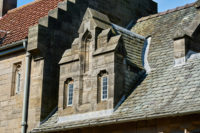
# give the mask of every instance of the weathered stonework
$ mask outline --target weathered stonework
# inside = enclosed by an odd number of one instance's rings
[[[28,37],[28,45],[27,50],[32,56],[30,78],[30,85],[28,113],[28,131],[35,132],[53,132],[68,133],[75,132],[79,133],[102,132],[116,133],[133,132],[172,133],[176,132],[195,133],[199,133],[200,87],[199,83],[200,72],[199,68],[200,62],[198,57],[196,60],[188,59],[188,62],[179,67],[174,67],[174,59],[178,59],[182,58],[186,62],[188,53],[199,53],[200,49],[199,44],[200,40],[199,27],[200,23],[199,18],[199,1],[193,5],[188,5],[185,7],[143,18],[133,26],[133,25],[139,17],[148,15],[156,12],[156,4],[150,0],[62,0],[55,9],[49,11],[48,15],[38,20],[38,24],[30,27]],[[20,51],[0,57],[0,133],[19,133],[21,128],[21,121],[23,100],[25,71],[25,51]],[[20,62],[22,65],[21,92],[18,94],[13,93],[13,65]],[[108,87],[107,98],[102,99],[102,82],[103,76],[107,78]],[[69,85],[71,82],[74,85],[72,106],[67,103]],[[147,54],[146,59],[152,71],[147,74],[144,67],[144,57],[145,53]],[[146,53],[146,40],[149,36],[152,41],[148,52]],[[181,28],[176,31],[177,27]],[[132,31],[127,29],[132,28]]]
[[[38,24],[29,28],[28,45],[27,50],[31,53],[36,64],[38,61],[43,63],[43,74],[40,82],[40,86],[37,87],[41,89],[41,95],[36,96],[41,100],[41,105],[38,109],[41,107],[40,121],[43,121],[53,109],[57,106],[58,100],[59,69],[58,63],[62,56],[65,50],[70,48],[73,41],[78,35],[83,36],[84,30],[78,27],[86,27],[93,24],[88,23],[83,26],[81,26],[81,22],[84,14],[87,8],[89,7],[107,14],[106,20],[109,20],[109,23],[113,22],[117,24],[125,26],[132,20],[132,22],[130,25],[139,17],[156,12],[157,4],[151,1],[129,1],[112,1],[104,0],[106,1],[99,0],[95,1],[91,0],[77,0],[75,1],[64,1],[59,3],[57,8],[49,11],[48,15],[40,19]],[[104,29],[111,27],[111,25],[106,27],[107,23],[102,25],[98,25],[99,28]],[[97,39],[96,35],[98,35],[100,31],[99,30],[95,30],[95,39]],[[146,3],[144,8],[142,10],[143,5],[142,2]],[[130,12],[135,12],[135,10],[139,14],[133,14]],[[96,43],[97,40],[92,40]],[[104,50],[105,53],[109,50]],[[92,66],[87,65],[87,68]],[[31,93],[33,88],[31,86]],[[110,49],[114,49],[111,46]],[[79,33],[77,32],[79,28]],[[114,37],[113,40],[112,41],[116,39]],[[42,98],[38,97],[42,96]],[[123,10],[123,12],[120,11]]]
[[[0,103],[0,132],[3,133],[18,133],[20,132],[22,111],[23,99],[24,94],[23,91],[24,90],[23,86],[24,82],[23,82],[25,74],[25,56],[23,51],[22,51],[6,57],[2,58],[2,60],[0,60]],[[12,79],[13,73],[13,67],[15,63],[17,63],[20,62],[22,63],[22,73],[21,82],[22,84],[20,89],[21,89],[20,93],[18,94],[14,94],[12,97],[11,94]]]
[[[30,131],[46,118],[53,109],[57,107],[58,103],[59,70],[59,66],[58,64],[65,50],[71,47],[73,40],[79,36],[78,30],[82,19],[85,12],[88,7],[91,7],[104,13],[108,14],[107,20],[112,20],[108,23],[114,22],[124,26],[128,24],[133,20],[131,24],[139,17],[150,14],[155,13],[157,5],[150,0],[144,0],[145,6],[141,2],[135,1],[117,1],[104,0],[106,1],[99,0],[95,1],[91,0],[71,0],[69,1],[65,0],[59,3],[57,7],[49,12],[47,16],[38,20],[38,24],[31,27],[28,34],[28,44],[27,51],[31,53],[32,57],[31,65],[30,86],[28,116],[28,131]],[[21,97],[16,99],[19,101],[19,108],[16,109],[18,119],[16,121],[14,115],[10,115],[7,122],[7,115],[1,117],[2,121],[1,122],[2,128],[0,128],[0,132],[20,132],[21,124],[23,94],[19,93],[20,96],[12,96],[15,97]],[[105,65],[103,66],[109,65],[108,70],[111,74],[109,84],[113,84],[115,67],[113,65],[116,55],[111,52],[115,47],[108,47],[108,49],[103,49],[99,48],[99,51],[96,51],[94,60],[99,63]],[[101,32],[102,32],[102,38],[107,37],[105,44],[109,43],[112,44],[116,43],[120,37],[118,36],[110,38],[113,31],[110,31],[104,35],[101,29],[106,29],[112,27],[105,24],[99,26],[100,30],[93,29],[95,36],[92,37],[96,39],[89,43],[96,43],[101,39],[96,36]],[[78,101],[78,104],[87,104],[82,107],[83,112],[87,112],[90,100],[96,96],[92,96],[88,99],[86,98],[89,91],[87,92],[82,92],[82,102]],[[97,110],[113,108],[113,99],[109,98],[109,104],[105,105],[101,102]],[[100,70],[95,72],[95,76],[99,74],[101,69],[98,65],[92,66],[90,60],[86,67],[87,71],[91,68],[95,68]],[[3,93],[1,97],[3,99],[1,103],[3,108],[11,98]],[[83,82],[85,82],[85,87],[90,86],[92,83],[87,76],[83,77]],[[3,75],[1,83],[6,85],[8,81],[4,80],[7,76]],[[0,87],[8,89],[10,93],[12,87],[5,85]],[[109,97],[113,97],[115,92],[111,89],[109,93]],[[99,54],[110,52],[106,57],[99,56]],[[12,112],[15,105],[11,105],[8,110]],[[22,62],[23,68],[23,79],[25,70],[24,61]],[[9,63],[15,63],[15,54],[14,57],[8,57],[14,60]],[[10,127],[14,123],[18,123],[16,126]],[[80,30],[80,35],[85,32]],[[5,59],[5,62],[2,62],[2,66],[4,63],[9,60]],[[86,24],[84,27],[90,26],[90,24]],[[98,93],[94,89],[92,93]],[[137,14],[133,14],[130,12],[137,12]],[[105,58],[107,62],[103,64],[104,60]],[[120,19],[125,16],[126,16],[126,19]],[[97,82],[96,77],[93,81]],[[97,61],[101,59],[101,63]],[[22,89],[25,85],[21,85]],[[10,3],[10,0],[5,1]],[[105,45],[99,43],[101,46]],[[25,59],[25,52],[23,55]],[[8,69],[4,68],[2,69],[6,70]],[[89,71],[87,75],[90,75]],[[11,99],[15,101],[15,98]],[[2,112],[8,112],[4,110]],[[94,53],[89,53],[90,55]],[[17,107],[18,103],[16,103]]]
[[[120,100],[126,97],[134,86],[138,80],[139,70],[132,71],[129,69],[134,69],[133,66],[127,65],[130,63],[126,63],[126,57],[125,40],[123,43],[121,35],[116,34],[113,29],[109,18],[105,15],[92,9],[88,8],[83,18],[83,20],[79,29],[79,38],[76,38],[72,44],[72,48],[65,51],[65,52],[60,62],[60,67],[59,102],[59,117],[67,116],[92,112],[96,112],[104,110],[113,110],[121,104]],[[108,78],[108,99],[102,101],[101,96],[101,76],[106,74]],[[67,93],[68,89],[66,83],[68,79],[72,79],[74,86],[74,95],[72,107],[67,105]]]
[[[76,114],[85,113],[95,111],[106,110],[114,108],[114,97],[116,94],[114,93],[115,89],[114,83],[115,81],[115,52],[116,48],[119,44],[120,36],[113,36],[108,39],[102,40],[103,33],[105,37],[108,37],[108,33],[113,31],[107,32],[104,29],[111,27],[108,17],[92,9],[87,9],[86,13],[84,16],[83,21],[79,30],[79,38],[75,39],[72,45],[72,48],[66,51],[65,52],[60,62],[61,67],[60,70],[60,77],[59,100],[59,104],[60,116]],[[100,101],[102,100],[97,101],[98,97],[97,98],[98,88],[98,75],[102,71],[106,71],[108,74],[108,82],[109,86],[108,93],[108,99],[105,101]],[[72,78],[74,82],[74,92],[73,107],[67,107],[66,103],[62,103],[66,100],[64,96],[64,89],[68,89],[63,85],[68,78]],[[100,21],[103,20],[104,22]]]
[[[42,125],[32,131],[37,133],[44,132],[59,132],[63,133],[78,132],[107,132],[111,133],[136,132],[168,133],[179,132],[192,133],[199,132],[199,111],[200,107],[199,96],[199,77],[200,73],[199,68],[200,63],[199,58],[193,59],[188,59],[187,63],[174,68],[174,57],[180,58],[187,55],[189,49],[197,48],[197,43],[192,42],[198,35],[198,20],[192,21],[199,12],[193,4],[143,18],[132,27],[132,32],[122,27],[111,24],[111,27],[99,28],[110,24],[107,18],[112,22],[105,12],[103,16],[96,13],[91,13],[96,17],[91,18],[86,15],[82,22],[78,38],[74,39],[71,49],[66,50],[60,62],[60,72],[59,105],[58,111]],[[97,108],[101,101],[98,97],[98,80],[102,75],[113,73],[113,77],[109,77],[113,82],[111,99],[112,107],[106,102]],[[66,107],[66,89],[69,89],[65,85],[69,79],[75,84],[74,104]],[[147,60],[152,71],[146,75],[143,67],[144,63],[144,56],[146,45],[144,44],[150,36],[151,44],[148,51]],[[182,28],[178,38],[174,38],[174,34],[177,30],[177,27],[190,27],[189,24],[193,24],[191,34],[184,33]],[[111,41],[116,40],[117,44],[112,52],[112,47],[107,47]],[[107,61],[112,63],[105,65]],[[113,113],[109,110],[114,108]],[[114,99],[116,94],[118,99]],[[115,105],[115,101],[120,104]],[[107,72],[101,69],[107,69]],[[195,41],[200,42],[197,38]],[[189,38],[185,38],[186,34]],[[92,83],[89,82],[91,79]]]

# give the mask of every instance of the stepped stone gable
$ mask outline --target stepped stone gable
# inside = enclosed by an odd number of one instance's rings
[[[17,133],[21,132],[22,116],[22,112],[24,93],[25,80],[26,66],[26,54],[24,49],[23,42],[26,42],[28,34],[28,27],[38,23],[38,19],[47,15],[49,10],[57,7],[58,2],[63,0],[51,0],[51,2],[48,0],[40,0],[15,9],[9,10],[5,15],[0,18],[0,59],[0,92],[1,90],[0,97],[0,132],[3,133],[9,132],[9,133],[13,132]],[[40,115],[41,111],[40,109],[41,103],[40,99],[41,99],[40,91],[41,81],[41,76],[43,72],[43,62],[37,63],[33,61],[31,65],[32,69],[31,70],[31,90],[29,112],[29,117],[28,126],[29,130],[33,129],[40,121]],[[17,65],[21,66],[19,91],[17,93],[15,90],[16,85],[14,80],[15,76],[15,68]],[[4,1],[4,4],[11,4],[17,1],[16,0],[1,0],[0,4]],[[13,50],[17,50],[16,51],[12,53]],[[9,51],[6,55],[5,53]]]
[[[131,29],[132,33],[142,35],[140,36],[146,37],[151,36],[151,42],[149,50],[148,59],[150,66],[152,70],[136,88],[130,94],[120,106],[109,116],[98,118],[76,121],[71,122],[59,123],[59,112],[55,113],[47,122],[32,131],[33,132],[66,131],[89,131],[91,130],[95,132],[105,131],[110,131],[111,126],[113,123],[113,128],[111,131],[124,132],[125,129],[132,131],[159,132],[159,131],[166,132],[178,131],[182,132],[184,131],[199,132],[199,117],[198,113],[200,108],[199,99],[200,95],[199,82],[199,67],[200,63],[198,57],[194,58],[188,58],[186,63],[180,66],[174,66],[174,43],[178,29],[185,31],[184,34],[191,30],[191,34],[187,34],[193,41],[198,35],[198,19],[199,10],[194,5],[196,4],[191,4],[178,8],[139,19],[136,24]],[[115,26],[115,32],[118,28],[121,36],[122,42],[126,42],[123,39],[123,35],[128,33]],[[124,43],[126,59],[132,60],[130,55],[128,59],[128,51]],[[104,127],[92,128],[101,124]],[[140,66],[140,62],[134,62],[135,65]],[[109,33],[107,29],[104,33]],[[123,125],[122,122],[128,122]],[[116,127],[117,124],[122,127]],[[185,28],[183,27],[189,27],[189,29]],[[144,67],[138,67],[142,69]],[[70,130],[75,129],[77,130]]]
[[[73,41],[71,49],[66,50],[63,55],[59,63],[60,65],[59,103],[58,112],[58,117],[60,118],[55,117],[53,118],[63,120],[67,116],[79,114],[83,114],[90,112],[102,111],[109,110],[113,110],[118,108],[122,101],[121,100],[125,99],[136,86],[143,80],[143,76],[145,76],[145,71],[142,65],[142,53],[144,46],[145,41],[145,37],[136,34],[127,30],[119,26],[112,24],[107,16],[95,10],[88,8],[83,18],[82,22],[78,31],[79,34],[79,38],[77,38]],[[103,70],[108,74],[109,82],[108,100],[104,101],[98,98],[98,76]],[[65,83],[68,79],[72,79],[74,84],[74,103],[72,107],[67,107],[65,102],[66,98],[64,94],[65,94]],[[130,48],[134,46],[138,48],[137,53],[133,53],[132,49]],[[86,54],[90,55],[89,56],[89,61],[85,63]],[[137,61],[133,62],[133,56],[137,57]],[[89,44],[88,49],[89,50],[85,50],[87,42]],[[129,42],[134,42],[133,44]]]
[[[85,12],[88,6],[94,9],[103,13],[107,14],[110,20],[114,23],[123,26],[127,25],[130,21],[131,21],[135,22],[138,17],[144,16],[150,14],[155,13],[157,5],[153,2],[149,0],[144,2],[143,3],[146,3],[144,8],[140,11],[141,10],[142,2],[134,1],[124,1],[118,0],[113,1],[109,0],[110,1],[104,0],[105,1],[95,0],[75,0],[73,1],[64,1],[59,3],[57,8],[54,9],[49,12],[49,15],[39,20],[39,24],[30,29],[29,37],[30,43],[28,47],[29,51],[38,51],[38,50],[43,53],[44,49],[49,46],[42,44],[43,40],[42,39],[40,43],[40,38],[43,38],[42,35],[46,33],[51,33],[47,31],[45,31],[45,27],[47,28],[46,30],[51,30],[62,29],[64,33],[68,33],[70,31],[77,31],[76,28],[79,27],[80,23]],[[68,42],[72,42],[74,37],[78,35],[74,32],[74,36],[68,37],[68,40],[63,40]],[[38,43],[31,37],[38,32]],[[44,42],[47,42],[51,40],[47,38]],[[130,12],[137,12],[141,14],[134,13],[134,15]],[[121,10],[125,10],[122,13]],[[41,36],[40,34],[40,29],[41,31]],[[135,16],[130,16],[133,15]],[[35,28],[35,33],[34,31]]]
[[[65,0],[59,3],[58,2],[58,7],[50,11],[46,17],[40,18],[37,24],[29,28],[28,39],[28,44],[27,50],[31,53],[34,58],[35,62],[43,62],[44,66],[44,70],[41,81],[42,83],[41,91],[42,95],[41,105],[42,109],[41,114],[41,122],[56,106],[57,100],[52,99],[58,99],[58,89],[56,89],[59,83],[59,68],[58,63],[62,56],[65,50],[71,47],[73,40],[79,36],[78,32],[77,32],[79,28],[85,12],[87,7],[91,7],[96,10],[101,11],[107,14],[107,19],[117,24],[124,25],[131,21],[131,20],[135,21],[138,16],[145,15],[156,12],[156,4],[150,0],[145,2],[146,4],[145,8],[141,10],[140,6],[142,6],[140,2],[136,1],[123,1],[122,4],[120,0],[116,1],[110,1],[104,0],[106,1],[95,0],[97,1],[89,0],[83,0],[69,1]],[[142,14],[131,14],[131,12],[136,10]],[[120,7],[125,12],[120,12]],[[116,17],[115,11],[119,12]],[[124,18],[122,19],[117,18],[121,16]],[[112,6],[119,7],[117,8],[112,8]],[[102,29],[101,25],[98,26]],[[107,2],[107,4],[104,3]]]

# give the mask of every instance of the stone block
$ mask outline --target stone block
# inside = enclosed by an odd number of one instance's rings
[[[185,38],[181,38],[183,39],[174,40],[174,57],[177,58],[185,57],[187,49],[186,48],[186,42]]]

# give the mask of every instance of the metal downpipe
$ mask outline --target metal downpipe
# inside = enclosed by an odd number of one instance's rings
[[[31,58],[31,54],[28,52],[26,52],[26,68],[25,77],[24,92],[23,106],[22,115],[22,123],[21,127],[22,125],[21,133],[26,133],[27,131],[27,123],[28,107],[29,95],[29,91],[30,75],[30,70]]]

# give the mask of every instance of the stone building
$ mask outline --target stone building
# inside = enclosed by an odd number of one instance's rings
[[[17,133],[21,132],[42,133],[46,132],[65,133],[157,133],[200,133],[200,68],[198,67],[200,64],[199,28],[200,22],[200,1],[160,13],[157,13],[157,4],[151,0],[37,0],[19,8],[15,8],[17,0],[0,0],[0,52],[0,133]]]

